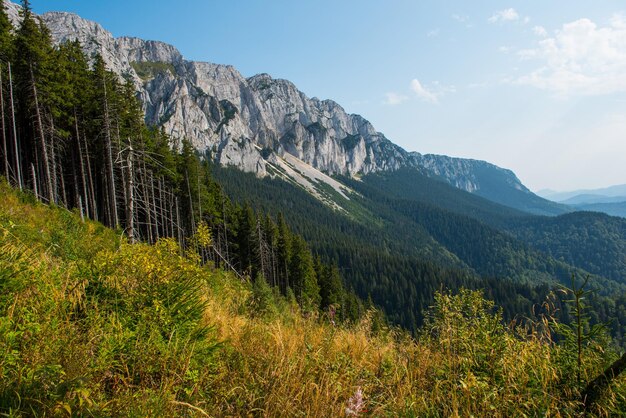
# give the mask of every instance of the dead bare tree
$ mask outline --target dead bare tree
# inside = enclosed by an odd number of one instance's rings
[[[16,180],[21,191],[23,188],[23,184],[20,161],[20,157],[18,140],[17,131],[15,111],[13,89],[13,82],[12,75],[11,64],[9,61],[8,66],[10,93],[10,99],[12,119],[13,128],[13,132],[14,154],[16,166]]]

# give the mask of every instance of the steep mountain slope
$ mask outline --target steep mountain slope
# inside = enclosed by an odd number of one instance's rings
[[[98,24],[69,13],[51,12],[41,16],[56,43],[78,39],[89,54],[99,53],[112,70],[133,80],[144,105],[146,121],[152,125],[161,127],[175,139],[187,138],[200,150],[222,165],[231,165],[260,176],[277,174],[270,165],[290,155],[300,160],[314,169],[329,174],[355,175],[381,171],[392,171],[402,167],[419,167],[454,186],[520,210],[549,215],[563,213],[568,210],[537,197],[524,187],[513,173],[486,162],[407,152],[390,141],[361,116],[347,114],[341,106],[331,100],[309,98],[288,81],[275,79],[264,73],[246,79],[232,66],[186,61],[173,45],[127,37],[115,38]],[[17,5],[7,3],[12,20],[17,21]],[[307,181],[297,174],[296,182],[301,184]]]
[[[407,194],[407,198],[401,196],[402,183],[398,186],[383,180],[387,175],[402,179],[408,177],[401,172],[369,175],[360,180],[351,180],[349,186],[359,194],[351,195],[351,207],[348,213],[336,213],[284,182],[268,179],[261,180],[232,169],[224,169],[215,166],[212,173],[229,195],[240,201],[248,201],[273,213],[282,212],[293,227],[305,236],[315,250],[329,260],[337,260],[349,283],[353,283],[364,298],[381,278],[397,283],[414,283],[414,272],[406,267],[412,263],[421,264],[425,261],[483,276],[507,278],[522,282],[549,283],[557,279],[567,284],[572,273],[587,275],[583,269],[555,258],[534,247],[530,242],[515,236],[507,229],[509,225],[529,219],[544,219],[529,216],[451,187],[445,183],[422,176],[422,184]],[[621,287],[616,281],[596,277],[593,281],[605,294]],[[390,285],[377,287],[372,297],[388,294]]]
[[[423,155],[413,153],[417,166],[423,168],[426,174],[439,178],[458,188],[472,193],[497,203],[529,213],[541,215],[556,215],[572,211],[567,206],[552,202],[533,194],[529,189],[525,187],[512,171],[498,167],[484,161],[456,158],[429,154]]]

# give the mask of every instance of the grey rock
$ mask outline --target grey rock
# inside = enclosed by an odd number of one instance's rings
[[[507,187],[527,193],[532,193],[521,182],[511,170],[505,169],[484,161],[471,159],[456,158],[442,155],[411,153],[410,154],[415,166],[420,167],[430,174],[436,176],[454,186],[460,189],[473,193],[479,192],[483,186],[480,176],[481,173],[490,173],[491,178],[497,176],[498,179],[502,179]]]

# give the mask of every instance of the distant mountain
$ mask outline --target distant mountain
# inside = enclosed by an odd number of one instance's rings
[[[562,206],[565,205],[570,209],[567,211],[591,211],[604,213],[613,216],[626,217],[626,185],[617,185],[599,189],[585,190],[579,190],[568,192],[557,192],[550,190],[540,190],[537,194],[545,198],[558,203]]]
[[[555,202],[567,203],[566,201],[574,199],[571,203],[606,203],[606,201],[600,201],[607,197],[625,197],[624,200],[626,200],[626,184],[622,185],[616,185],[604,188],[594,189],[586,189],[563,192],[559,192],[547,189],[541,190],[537,192],[537,195]],[[594,201],[592,196],[596,196],[598,200]],[[583,201],[582,199],[588,199]]]
[[[115,38],[100,25],[71,13],[49,12],[41,16],[56,44],[77,39],[89,55],[100,54],[110,69],[133,80],[144,106],[146,123],[162,128],[175,139],[188,138],[196,148],[221,165],[233,166],[261,177],[270,176],[296,182],[322,200],[327,201],[318,190],[318,182],[327,183],[328,175],[362,175],[382,171],[393,171],[403,167],[420,168],[426,175],[439,178],[456,187],[502,204],[535,214],[554,215],[567,212],[567,208],[544,200],[527,189],[512,172],[482,161],[408,152],[393,143],[361,116],[349,114],[335,101],[307,97],[293,83],[263,74],[245,78],[232,66],[185,60],[176,47],[160,42],[128,37]],[[7,1],[8,14],[14,22],[18,22],[18,6]]]
[[[599,212],[618,217],[626,218],[626,200],[621,202],[597,203],[590,203],[574,205],[573,206],[576,210],[583,211],[588,211]]]
[[[587,204],[608,203],[615,203],[626,202],[626,196],[611,196],[592,194],[580,194],[560,202],[567,205],[583,205]]]

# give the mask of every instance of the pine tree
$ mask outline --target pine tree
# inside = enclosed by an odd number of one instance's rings
[[[320,305],[321,309],[325,309],[331,306],[337,308],[344,303],[345,292],[339,270],[336,265],[328,266],[323,264],[319,258],[316,261],[318,273],[317,273],[320,290]]]
[[[289,266],[291,255],[291,240],[292,242],[291,234],[282,213],[279,213],[277,221],[278,234],[277,239],[276,258],[277,272],[280,289],[283,295],[287,295],[287,290],[290,286],[289,277]]]
[[[238,217],[237,240],[237,252],[239,260],[239,265],[242,272],[251,276],[254,277],[257,269],[254,260],[255,245],[254,238],[256,226],[256,217],[250,205],[247,202],[241,209]]]
[[[295,236],[292,242],[292,250],[289,273],[293,290],[300,305],[307,309],[318,308],[320,301],[319,287],[315,273],[312,254],[303,238],[299,236]]]

